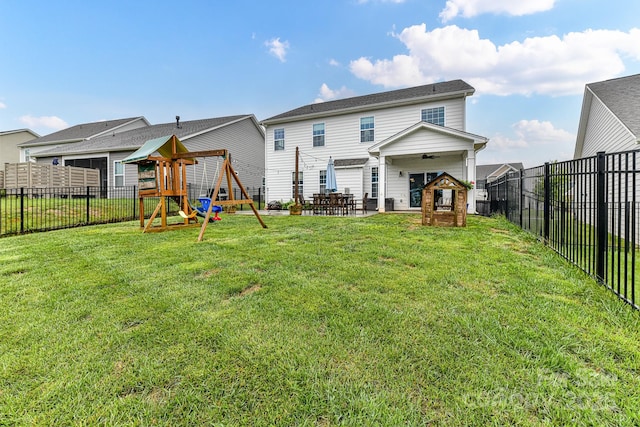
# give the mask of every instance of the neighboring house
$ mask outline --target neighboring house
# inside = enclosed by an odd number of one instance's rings
[[[21,149],[21,161],[31,161],[33,157],[37,157],[36,154],[42,151],[55,147],[59,147],[63,145],[91,139],[104,135],[117,133],[142,127],[149,126],[149,122],[143,117],[135,117],[133,118],[128,118],[79,124],[47,135],[30,140],[19,145]]]
[[[300,151],[300,185],[303,196],[310,199],[314,193],[323,193],[326,188],[326,169],[330,156],[334,159],[338,192],[351,193],[358,199],[367,194],[369,199],[376,199],[378,211],[392,210],[421,210],[421,188],[441,172],[447,172],[458,179],[474,181],[476,175],[475,154],[486,146],[488,139],[466,131],[466,98],[476,90],[461,79],[404,89],[308,105],[266,119],[262,123],[266,130],[266,199],[286,201],[293,198],[293,190],[296,146]],[[475,198],[470,191],[468,212],[475,212]]]
[[[476,170],[476,178],[475,182],[476,194],[476,200],[487,200],[488,196],[486,188],[486,185],[496,180],[507,173],[524,169],[523,163],[517,162],[519,163],[505,163],[499,164],[477,165]]]
[[[225,148],[229,150],[235,171],[241,176],[244,187],[261,187],[263,182],[264,158],[264,134],[254,115],[237,115],[232,116],[189,121],[151,125],[121,132],[107,134],[78,142],[70,143],[39,151],[37,155],[37,162],[51,163],[56,157],[62,165],[82,166],[89,167],[88,162],[104,165],[102,178],[104,187],[117,187],[138,185],[137,166],[133,164],[124,165],[121,161],[142,146],[146,141],[165,136],[176,135],[190,152]],[[217,167],[222,165],[222,160],[215,158],[202,158],[186,179],[196,188],[205,187],[213,187],[212,183]]]
[[[3,170],[5,163],[17,163],[24,160],[21,156],[20,144],[41,137],[38,134],[28,129],[18,129],[20,130],[0,131],[0,171]]]
[[[574,159],[593,157],[599,152],[616,153],[640,149],[640,73],[629,76],[588,84],[585,88],[574,154]],[[606,167],[610,170],[605,174],[606,186],[605,198],[612,212],[608,216],[608,232],[618,236],[635,233],[635,243],[640,242],[640,219],[637,215],[637,205],[632,202],[640,199],[640,189],[635,182],[637,171],[640,167],[631,163],[626,166],[623,156],[616,156],[608,159]],[[582,203],[585,214],[583,221],[590,223],[597,213],[593,205],[587,206],[589,200],[595,202],[596,180],[588,180],[574,179],[571,189],[566,193],[567,199]],[[628,219],[636,217],[635,224]]]
[[[640,148],[640,74],[594,83],[586,84],[583,101],[574,154],[574,159],[593,156],[600,151],[609,153],[632,150]]]

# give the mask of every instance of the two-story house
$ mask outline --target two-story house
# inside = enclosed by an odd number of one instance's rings
[[[383,212],[393,206],[393,210],[421,210],[421,188],[443,171],[459,179],[475,182],[476,153],[485,147],[489,139],[466,131],[466,98],[474,93],[475,89],[462,80],[450,81],[308,105],[266,119],[262,123],[266,130],[265,141],[265,188],[267,200],[293,200],[296,146],[299,150],[299,190],[307,199],[326,190],[326,171],[329,158],[334,160],[338,191],[376,200],[378,212]],[[468,212],[475,212],[475,198],[472,190],[468,198]]]

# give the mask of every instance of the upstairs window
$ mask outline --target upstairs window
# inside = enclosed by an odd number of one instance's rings
[[[445,126],[445,111],[444,107],[439,107],[435,108],[421,109],[421,120],[430,123],[435,124],[441,126]]]
[[[361,143],[368,142],[374,142],[374,117],[372,116],[370,117],[364,117],[360,119],[360,133]]]
[[[316,147],[324,146],[325,144],[325,125],[324,123],[320,123],[318,124],[314,124],[313,127],[313,146]]]
[[[274,129],[274,149],[275,151],[284,150],[285,146],[285,133],[283,128],[278,128],[280,129]]]

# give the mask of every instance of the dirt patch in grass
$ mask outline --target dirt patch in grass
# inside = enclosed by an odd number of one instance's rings
[[[256,284],[242,290],[239,295],[241,297],[252,294],[260,290],[261,288],[262,287],[258,284]]]

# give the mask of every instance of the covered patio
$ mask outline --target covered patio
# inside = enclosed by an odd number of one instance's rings
[[[411,211],[420,211],[421,207],[422,189],[425,184],[444,172],[461,181],[476,182],[476,153],[486,146],[488,138],[458,130],[425,122],[420,122],[370,147],[369,154],[378,159],[378,180],[377,208],[378,212],[385,212],[389,199],[393,201],[394,210]],[[475,213],[475,189],[468,192],[468,213]]]

